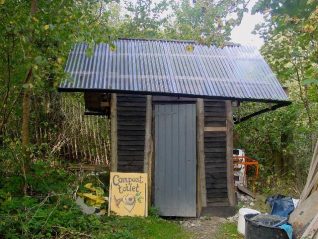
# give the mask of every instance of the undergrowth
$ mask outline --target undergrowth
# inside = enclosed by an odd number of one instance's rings
[[[107,183],[103,180],[92,177],[76,175],[65,170],[60,167],[56,168],[43,161],[38,161],[32,165],[30,172],[27,176],[28,182],[28,196],[21,195],[21,188],[23,184],[23,177],[17,173],[1,174],[0,179],[0,238],[106,238],[124,239],[141,238],[187,238],[187,234],[175,223],[164,220],[158,217],[153,209],[148,218],[140,218],[88,215],[83,214],[75,203],[74,194],[85,183],[95,178],[95,184],[99,181],[100,185],[107,189]]]

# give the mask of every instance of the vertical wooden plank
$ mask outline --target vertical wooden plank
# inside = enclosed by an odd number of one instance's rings
[[[203,99],[197,99],[196,107],[197,123],[197,130],[196,128],[197,134],[197,216],[200,216],[202,208],[207,206],[206,184],[205,173],[205,169],[204,142],[204,103]]]
[[[117,146],[117,95],[114,93],[112,93],[111,96],[111,171],[116,172],[117,170],[118,161]]]
[[[152,156],[151,161],[152,165],[150,166],[149,164],[150,169],[152,173],[151,174],[151,179],[150,177],[151,183],[151,189],[150,191],[152,192],[150,196],[150,203],[154,203],[155,197],[154,198],[155,190],[155,161],[156,143],[154,142],[157,142],[155,136],[156,138],[156,131],[155,133],[156,124],[157,122],[155,121],[156,109],[157,108],[153,107],[152,114],[152,127],[151,125],[152,131],[152,141],[153,139],[152,146]],[[151,205],[153,204],[148,204]]]
[[[144,173],[147,173],[148,179],[148,205],[151,205],[151,198],[152,172],[152,168],[153,148],[152,127],[152,116],[153,118],[152,111],[152,96],[148,95],[147,94],[146,105],[146,114],[145,133],[145,137],[144,158]]]
[[[227,126],[226,145],[226,149],[227,169],[227,181],[228,197],[230,206],[235,206],[236,204],[236,200],[234,184],[233,163],[233,119],[232,104],[230,100],[226,101],[226,118]]]

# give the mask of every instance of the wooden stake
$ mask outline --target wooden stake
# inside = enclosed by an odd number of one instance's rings
[[[226,149],[227,169],[227,182],[228,198],[230,206],[235,206],[236,204],[236,200],[234,183],[233,162],[233,118],[232,105],[231,101],[226,101],[226,120],[227,124],[226,145]]]
[[[117,172],[118,159],[117,150],[117,142],[118,144],[117,137],[117,94],[113,93],[111,95],[111,171],[113,172]]]

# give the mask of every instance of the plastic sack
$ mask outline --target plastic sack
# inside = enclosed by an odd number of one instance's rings
[[[265,202],[269,204],[270,205],[272,209],[271,213],[272,215],[276,215],[289,218],[289,216],[294,210],[295,209],[293,201],[291,197],[287,197],[282,195],[273,195],[275,196],[268,197]]]
[[[292,239],[293,231],[292,225],[288,223],[284,224],[278,227],[284,230],[287,234],[289,239]]]

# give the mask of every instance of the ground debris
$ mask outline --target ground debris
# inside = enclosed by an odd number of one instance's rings
[[[192,234],[192,239],[202,239],[213,238],[213,235],[215,235],[220,224],[224,223],[228,220],[227,219],[219,217],[211,217],[203,216],[199,218],[185,219],[179,221],[180,224],[184,229]]]
[[[228,222],[235,223],[239,222],[238,221],[239,215],[237,212],[234,216],[230,217],[227,218]]]
[[[245,206],[245,204],[248,205],[256,200],[252,197],[248,195],[247,195],[237,192],[238,201],[244,204]]]

